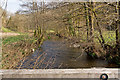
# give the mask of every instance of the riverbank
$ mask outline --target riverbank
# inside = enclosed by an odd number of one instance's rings
[[[77,48],[70,47],[69,44],[71,43],[71,39],[70,42],[66,39],[57,37],[55,36],[50,36],[52,37],[47,39],[49,40],[44,41],[42,45],[40,50],[37,48],[39,47],[34,44],[37,40],[31,35],[26,34],[22,35],[14,36],[4,37],[3,40],[3,51],[2,68],[5,69],[15,69],[17,65],[18,68],[27,69],[37,69],[35,68],[42,69],[62,69],[72,69],[83,68],[98,67],[102,67],[113,68],[118,67],[117,65],[113,64],[111,64],[107,63],[107,61],[99,59],[92,59],[88,57],[86,53],[84,53],[83,45],[84,46],[89,45],[91,45],[84,42],[78,43],[76,44],[80,44],[81,47]],[[18,65],[20,61],[22,61],[22,65],[20,65],[20,67]],[[77,46],[74,43],[70,45]],[[36,52],[35,48],[38,49]],[[74,42],[73,40],[72,42]]]
[[[88,55],[89,56],[94,59],[99,58],[99,59],[103,59],[111,63],[116,63],[114,64],[120,65],[120,57],[118,57],[119,55],[119,50],[116,49],[119,47],[116,47],[116,36],[115,31],[113,31],[103,30],[102,33],[104,41],[104,43],[102,43],[102,40],[99,35],[99,32],[95,30],[94,33],[93,41],[91,41],[87,40],[87,33],[84,33],[85,35],[81,37],[73,36],[70,38],[69,36],[67,39],[68,44],[70,44],[70,47],[75,48],[83,48],[84,50]]]
[[[18,65],[17,68],[20,69],[72,69],[89,68],[95,67],[98,68],[118,68],[118,66],[117,65],[108,63],[106,60],[97,59],[93,59],[87,56],[87,55],[82,48],[75,48],[69,47],[69,45],[65,43],[67,42],[63,40],[65,39],[61,39],[55,40],[55,39],[53,40],[48,40],[44,41],[40,49],[36,49],[38,50],[36,51],[32,54],[30,54],[27,58],[22,60],[22,65]]]
[[[28,55],[33,52],[33,50],[35,47],[35,45],[33,45],[34,40],[35,41],[33,37],[25,34],[26,35],[19,35],[15,36],[3,37],[2,42],[2,69],[12,69],[17,65],[19,61]]]

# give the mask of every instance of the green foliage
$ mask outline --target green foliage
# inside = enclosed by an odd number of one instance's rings
[[[116,38],[115,31],[105,31],[103,34],[103,36],[106,42],[111,42],[116,40]]]
[[[17,35],[19,36],[14,36],[5,38],[4,37],[2,41],[3,45],[8,44],[10,44],[18,41],[23,40],[29,36],[27,35]]]
[[[116,40],[116,36],[115,31],[109,31],[105,30],[107,31],[103,31],[103,34],[102,32],[105,42],[107,43],[105,44],[110,44],[115,42]],[[100,35],[99,35],[98,31],[94,31],[95,37],[98,37],[100,38],[101,41]],[[95,38],[95,40],[94,41],[98,43],[99,42],[97,38]]]
[[[97,53],[88,53],[91,58],[93,58],[93,59],[97,57],[96,54]]]
[[[69,31],[72,36],[75,34],[74,31],[75,30],[71,27],[73,26],[69,26]]]
[[[3,27],[1,28],[3,32],[15,32],[10,30],[10,29]]]
[[[34,36],[36,36],[36,29],[34,32]]]
[[[109,56],[107,59],[108,62],[113,63],[114,63],[120,66],[120,57],[118,56]]]
[[[40,26],[38,26],[36,30],[34,32],[34,37],[39,38],[41,36],[42,32],[42,30]]]
[[[95,57],[97,55],[94,53],[92,53],[92,56]]]
[[[53,30],[48,30],[46,31],[49,35],[49,33],[55,33],[55,31]]]
[[[48,35],[48,39],[51,39],[50,35],[49,37]]]

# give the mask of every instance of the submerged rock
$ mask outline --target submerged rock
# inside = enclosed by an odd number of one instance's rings
[[[71,44],[70,47],[76,48],[80,48],[81,45],[79,44]]]
[[[81,46],[78,44],[73,44],[74,49],[75,48],[79,48]]]

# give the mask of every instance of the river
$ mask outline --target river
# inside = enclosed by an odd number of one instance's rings
[[[107,61],[99,59],[92,59],[88,57],[86,53],[84,53],[83,49],[79,48],[72,48],[67,45],[66,45],[65,41],[64,41],[60,39],[58,40],[48,40],[44,41],[40,49],[38,49],[33,53],[31,54],[27,57],[21,61],[17,67],[17,68],[24,69],[69,69],[86,68],[90,68],[94,67],[101,68],[109,68],[118,67],[113,64],[111,64],[107,63]]]

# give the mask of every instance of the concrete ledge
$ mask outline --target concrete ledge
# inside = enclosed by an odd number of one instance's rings
[[[34,69],[30,69],[26,70],[28,69],[10,70],[0,70],[0,74],[2,75],[2,78],[99,78],[101,74],[105,73],[108,74],[109,78],[118,78],[118,69],[114,69],[102,68],[92,68],[90,69],[36,69],[32,70]]]

